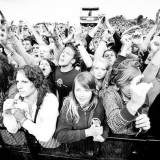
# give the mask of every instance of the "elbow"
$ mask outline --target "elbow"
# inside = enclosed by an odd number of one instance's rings
[[[36,136],[35,134],[36,139],[43,142],[48,142],[53,136],[54,132],[48,133],[50,132],[46,133],[48,132],[39,132]]]
[[[44,136],[44,134],[41,136],[36,136],[36,138],[38,141],[47,142],[51,139],[52,136]]]

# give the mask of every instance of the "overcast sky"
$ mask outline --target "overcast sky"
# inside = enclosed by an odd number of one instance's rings
[[[100,12],[105,14],[110,18],[117,15],[123,15],[127,18],[135,18],[139,15],[141,14],[145,17],[151,18],[151,19],[155,20],[155,17],[156,13],[160,7],[160,1],[158,0],[0,0],[0,9],[8,20],[15,20],[17,21],[21,19],[28,21],[32,22],[31,23],[44,21],[48,21],[55,22],[53,21],[62,22],[66,23],[64,22],[70,21],[76,24],[79,22],[80,10],[81,7],[85,7],[89,6],[94,7],[98,7],[100,8]]]

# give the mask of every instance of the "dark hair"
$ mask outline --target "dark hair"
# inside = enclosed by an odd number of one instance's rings
[[[43,84],[47,86],[45,87],[49,87],[49,90],[56,95],[56,87],[54,81],[55,83],[55,74],[56,66],[55,65],[51,60],[47,59],[42,59],[45,60],[49,63],[49,64],[51,68],[51,72],[50,73],[47,77],[48,78],[45,78],[43,82],[45,82]]]
[[[76,65],[80,60],[80,56],[79,52],[75,46],[71,43],[69,43],[65,46],[68,47],[70,47],[74,52],[73,60],[74,59],[75,59],[75,63],[73,64],[72,64],[74,68]]]
[[[112,49],[108,49],[104,51],[103,58],[104,56],[104,54],[109,51],[112,51],[115,55],[115,57],[117,57],[117,53]]]
[[[37,66],[24,65],[24,66],[18,68],[16,72],[15,71],[15,76],[16,76],[18,71],[23,70],[25,74],[26,77],[34,84],[38,91],[37,102],[37,106],[40,106],[42,103],[47,92],[49,92],[48,87],[47,87],[44,85],[43,84],[44,76],[40,68]]]
[[[24,38],[23,41],[30,41],[30,42],[33,47],[34,44],[38,44],[34,36],[28,36]]]
[[[0,92],[2,91],[4,93],[8,90],[13,79],[14,67],[6,61],[5,60],[1,60],[0,58]]]

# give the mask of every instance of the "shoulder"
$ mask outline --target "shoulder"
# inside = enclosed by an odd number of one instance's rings
[[[106,102],[107,104],[111,102],[120,100],[121,98],[119,93],[115,86],[109,86],[105,91],[103,99],[103,103],[105,106]]]
[[[70,73],[76,75],[80,73],[80,71],[78,71],[78,70],[74,68],[74,69],[71,70]]]
[[[54,103],[54,104],[58,103],[58,100],[56,96],[52,93],[47,93],[45,97],[44,98],[44,102],[50,103]]]

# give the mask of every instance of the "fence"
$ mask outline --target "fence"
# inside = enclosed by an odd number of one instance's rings
[[[82,140],[80,141],[68,144],[62,144],[57,148],[53,149],[41,148],[41,150],[37,152],[36,157],[32,155],[29,147],[28,147],[26,138],[24,132],[20,131],[15,134],[10,134],[4,127],[0,127],[0,159],[3,160],[36,160],[34,159],[43,160],[64,159],[84,159],[107,160],[147,160],[156,157],[157,160],[160,156],[159,153],[160,143],[160,139],[157,139],[148,135],[141,137],[136,138],[134,137],[130,137],[122,135],[111,135],[107,138],[105,142],[101,143],[99,142],[95,142],[91,139]]]

